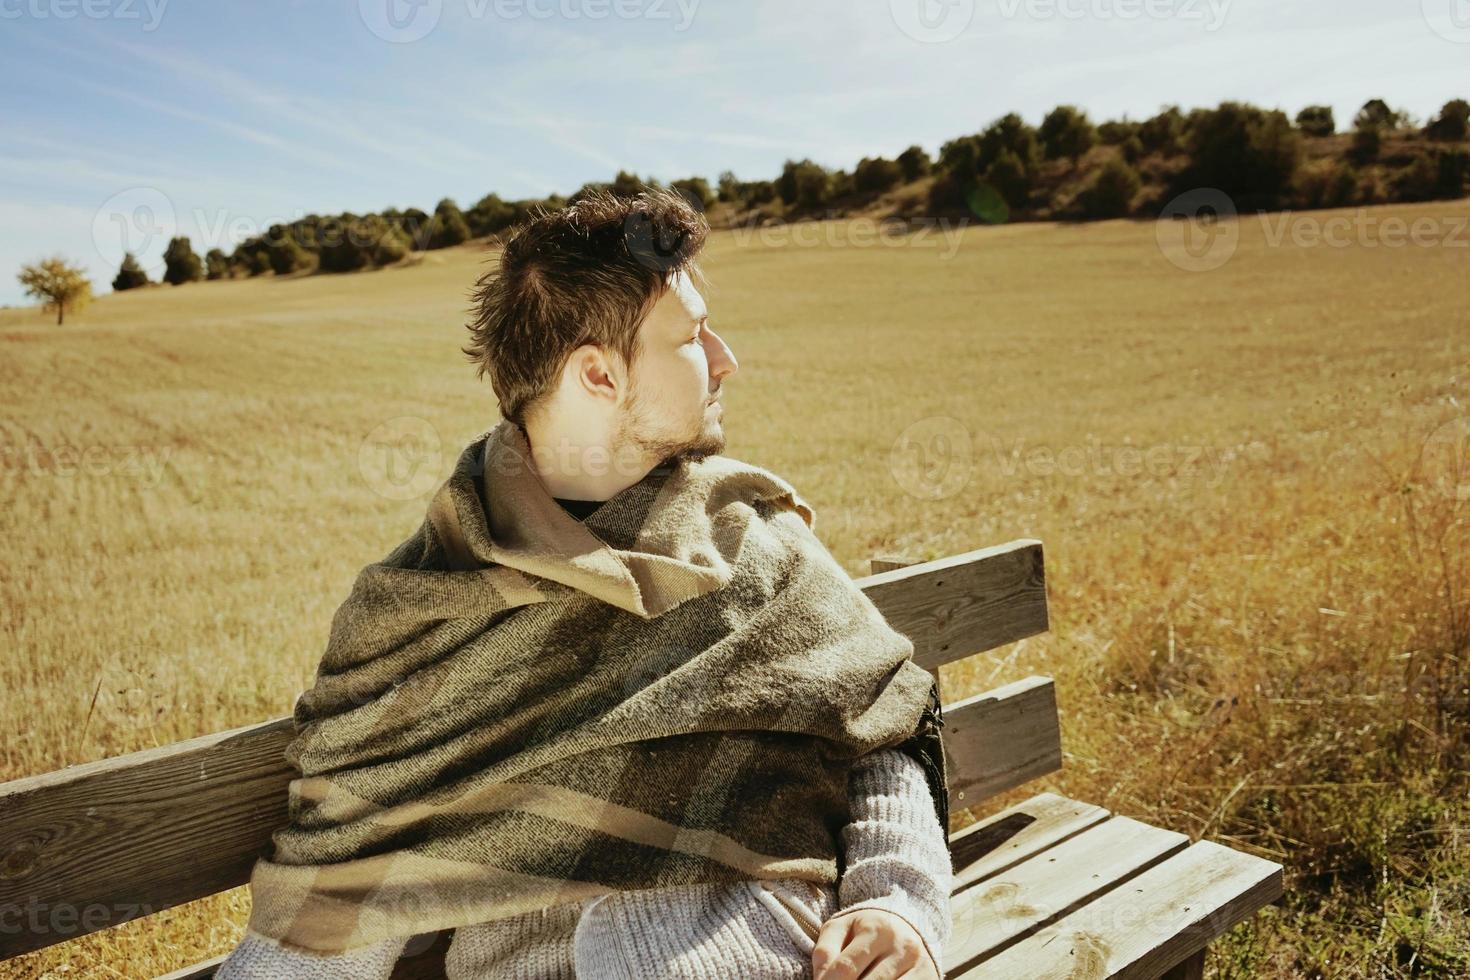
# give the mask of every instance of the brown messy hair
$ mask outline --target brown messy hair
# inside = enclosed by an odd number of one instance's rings
[[[471,343],[461,350],[477,367],[477,378],[488,374],[503,417],[525,428],[527,414],[541,410],[541,400],[555,390],[566,358],[580,345],[594,343],[617,357],[630,372],[641,349],[639,326],[679,271],[702,275],[695,260],[710,230],[704,216],[678,192],[655,187],[626,198],[597,187],[562,209],[539,207],[505,236],[500,256],[478,279],[472,291]]]

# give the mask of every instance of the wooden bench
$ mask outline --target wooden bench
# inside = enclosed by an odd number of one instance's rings
[[[1200,977],[1207,944],[1283,892],[1283,868],[1266,860],[1044,791],[952,834],[954,933],[945,952],[948,978]],[[271,832],[285,823],[289,769],[282,754],[292,735],[289,717],[0,785],[0,961],[246,883],[256,856],[269,853]],[[858,583],[893,626],[914,640],[916,660],[930,671],[1049,629],[1041,542],[1025,539],[929,562],[874,559],[873,572]],[[1060,730],[1052,680],[1033,676],[946,705],[944,730],[952,811],[967,808],[1061,768]],[[400,977],[440,977],[448,933],[412,940],[394,975]],[[171,978],[209,978],[219,959],[172,973]]]

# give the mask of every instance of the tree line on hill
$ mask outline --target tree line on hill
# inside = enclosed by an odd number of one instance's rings
[[[877,208],[898,219],[959,214],[990,222],[1158,216],[1169,201],[1190,190],[1210,188],[1227,194],[1238,210],[1302,209],[1460,198],[1470,177],[1470,101],[1453,99],[1424,125],[1378,98],[1361,107],[1347,132],[1339,132],[1331,106],[1307,106],[1292,119],[1283,112],[1232,101],[1187,112],[1172,104],[1144,121],[1110,120],[1095,124],[1076,106],[1058,106],[1035,127],[1013,112],[979,132],[957,137],[941,145],[937,158],[913,145],[892,159],[863,157],[850,169],[830,169],[809,159],[788,160],[774,179],[743,181],[725,170],[713,186],[702,176],[669,183],[708,214],[713,228],[849,215]],[[596,187],[630,195],[659,182],[620,171],[610,183],[588,183],[570,196],[508,201],[491,192],[466,211],[445,197],[431,214],[416,208],[362,214],[308,215],[238,243],[230,253],[213,247],[201,259],[185,235],[171,239],[165,251],[163,281],[172,284],[254,276],[356,271],[393,265],[418,252],[447,247],[504,232],[540,208],[561,208]],[[129,252],[111,286],[118,291],[149,285],[149,276]]]

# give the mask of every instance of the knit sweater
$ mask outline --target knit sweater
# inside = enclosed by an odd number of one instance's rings
[[[790,878],[766,882],[715,883],[615,893],[456,930],[445,963],[448,980],[730,980],[810,980],[811,957],[819,927],[834,915],[875,908],[900,916],[918,932],[942,976],[943,949],[953,929],[949,898],[953,878],[945,828],[940,827],[922,766],[909,754],[887,747],[856,761],[849,783],[850,822],[841,830],[846,868],[836,889]],[[407,940],[395,940],[329,958],[288,950],[269,939],[249,932],[216,972],[217,980],[387,980]]]

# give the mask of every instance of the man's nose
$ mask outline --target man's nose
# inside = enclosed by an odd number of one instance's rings
[[[717,335],[711,332],[714,342],[714,348],[710,356],[710,373],[713,378],[722,379],[734,374],[738,369],[738,362],[728,345]]]

